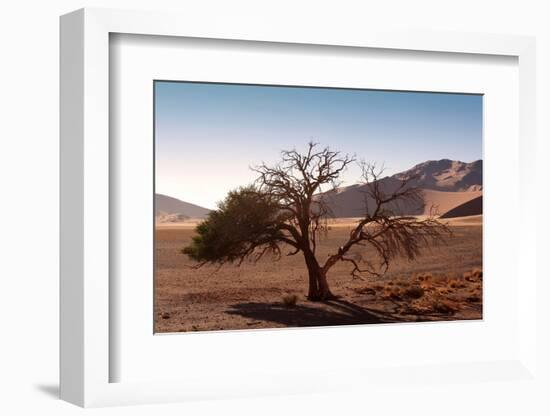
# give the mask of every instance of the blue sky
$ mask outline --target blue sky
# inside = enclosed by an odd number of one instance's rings
[[[209,208],[214,208],[230,189],[250,183],[255,177],[248,167],[263,162],[276,163],[282,149],[305,149],[307,141],[313,141],[370,162],[385,163],[387,175],[405,170],[420,162],[445,158],[470,162],[482,158],[482,96],[474,95],[362,90],[174,82],[155,81],[155,112],[156,192],[168,195]],[[360,171],[354,165],[345,174],[343,178],[346,185],[357,183]]]

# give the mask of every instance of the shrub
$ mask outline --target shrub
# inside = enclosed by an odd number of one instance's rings
[[[444,314],[452,314],[458,311],[458,308],[453,303],[445,301],[442,301],[438,300],[440,301],[435,301],[433,305],[433,310],[436,312]]]
[[[386,288],[383,297],[387,299],[396,300],[402,300],[402,294],[400,290],[395,288]]]
[[[284,295],[282,299],[284,306],[289,307],[294,307],[296,304],[298,299],[297,295],[293,294]]]
[[[370,287],[366,287],[362,288],[354,289],[355,292],[360,294],[371,295],[376,295],[376,290]]]
[[[431,273],[426,273],[422,274],[419,274],[417,277],[418,280],[422,281],[426,281],[431,280],[433,276],[432,275]]]
[[[471,273],[472,276],[478,279],[481,279],[483,275],[483,273],[481,269],[477,268],[475,269],[473,269]]]
[[[419,286],[412,286],[408,288],[404,291],[405,298],[406,297],[414,299],[418,299],[425,295],[424,294],[425,292],[423,288]]]
[[[481,297],[478,295],[471,295],[467,297],[466,300],[467,301],[471,303],[477,303],[481,302]]]
[[[462,282],[458,280],[454,279],[450,281],[449,282],[449,287],[453,288],[454,289],[462,289],[466,287],[466,285]]]

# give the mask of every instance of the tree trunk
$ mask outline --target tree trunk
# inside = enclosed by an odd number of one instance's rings
[[[318,281],[319,291],[319,295],[321,300],[325,300],[334,299],[335,297],[330,290],[326,276],[326,273],[320,269],[319,270]]]
[[[308,296],[307,296],[309,300],[317,300],[319,295],[318,279],[318,275],[317,275],[314,267],[309,267],[308,265],[309,281]]]
[[[332,299],[336,298],[335,297],[330,290],[325,274],[319,265],[313,253],[305,251],[304,254],[309,276],[309,282],[308,299],[312,301],[322,301]]]

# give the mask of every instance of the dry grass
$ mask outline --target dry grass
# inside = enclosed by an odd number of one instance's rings
[[[481,255],[482,229],[480,225],[453,225],[454,236],[447,246],[432,249],[414,262],[400,259],[394,262],[385,276],[380,278],[353,279],[350,275],[350,264],[338,263],[327,276],[333,292],[340,297],[340,302],[327,303],[297,302],[307,294],[307,273],[302,256],[285,256],[278,262],[271,258],[264,258],[258,264],[246,263],[240,267],[224,266],[218,272],[214,266],[192,269],[193,264],[179,250],[189,243],[194,230],[187,227],[159,227],[156,232],[155,331],[162,332],[257,328],[338,324],[437,320],[480,319],[482,315],[482,286]],[[339,221],[321,242],[317,252],[322,260],[345,240],[352,222]],[[368,252],[356,251],[369,259]]]
[[[481,303],[482,297],[482,274],[480,269],[474,269],[464,273],[462,278],[450,277],[444,274],[434,276],[430,274],[412,274],[408,280],[388,281],[383,289],[383,299],[392,300],[397,304],[396,312],[402,315],[414,315],[418,316],[425,315],[454,315],[461,311],[471,308],[471,304]],[[359,293],[367,293],[368,289],[362,288]]]

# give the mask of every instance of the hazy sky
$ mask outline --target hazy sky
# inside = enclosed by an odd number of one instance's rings
[[[311,140],[370,162],[384,163],[388,175],[408,169],[420,162],[445,158],[470,162],[482,158],[482,96],[476,95],[424,93],[360,90],[169,82],[156,81],[155,89],[156,192],[168,195],[208,208],[215,208],[216,202],[224,198],[229,190],[252,182],[256,175],[248,168],[261,162],[277,162],[281,149],[303,150]],[[346,185],[356,183],[359,178],[359,169],[353,165],[343,177]]]

